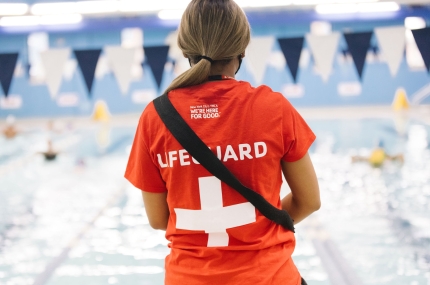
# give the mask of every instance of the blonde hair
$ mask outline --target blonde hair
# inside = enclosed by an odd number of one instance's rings
[[[203,56],[209,57],[215,62],[227,63],[244,52],[250,41],[250,27],[245,14],[241,8],[232,0],[192,0],[183,14],[179,28],[178,39],[178,44],[184,55],[194,64],[190,69],[183,73],[174,80],[167,89],[166,93],[174,89],[200,84],[206,81],[209,75],[212,63],[208,60],[200,58]]]

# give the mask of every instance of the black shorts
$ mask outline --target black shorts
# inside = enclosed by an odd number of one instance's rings
[[[301,281],[301,285],[307,285],[306,281],[302,278]]]

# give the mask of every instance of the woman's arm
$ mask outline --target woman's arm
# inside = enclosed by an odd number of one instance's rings
[[[167,202],[167,192],[163,193],[154,193],[146,192],[142,191],[142,194],[145,208],[148,218],[151,227],[157,230],[166,230],[168,221],[170,215]]]
[[[304,219],[311,214],[319,209],[321,205],[319,189],[317,178],[309,154],[306,154],[303,158],[295,162],[286,162],[282,161],[282,169],[286,180],[291,190],[289,194],[282,199],[282,208],[288,212],[296,224]]]

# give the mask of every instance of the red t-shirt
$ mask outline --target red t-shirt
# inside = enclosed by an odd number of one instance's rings
[[[167,192],[167,201],[170,213],[166,234],[171,252],[165,259],[165,285],[190,284],[242,284],[265,285],[271,284],[300,285],[300,275],[291,258],[295,245],[295,235],[266,218],[235,190],[220,181],[194,160],[174,138],[161,121],[151,102],[141,116],[126,171],[125,177],[135,186],[143,191],[158,193]],[[266,86],[254,88],[247,82],[232,80],[223,80],[175,90],[168,95],[172,103],[184,119],[206,144],[242,183],[260,194],[273,205],[281,209],[280,190],[282,182],[280,161],[294,162],[303,157],[316,137],[304,120],[286,99]]]

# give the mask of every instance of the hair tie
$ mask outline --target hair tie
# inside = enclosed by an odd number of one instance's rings
[[[201,56],[201,59],[203,59],[207,60],[211,63],[215,62],[214,61],[212,58],[205,56]]]

